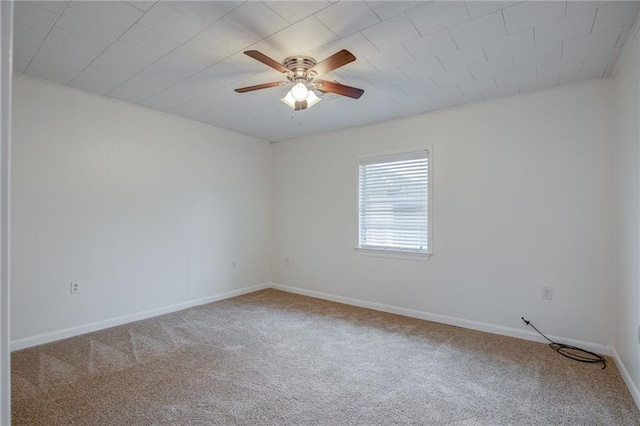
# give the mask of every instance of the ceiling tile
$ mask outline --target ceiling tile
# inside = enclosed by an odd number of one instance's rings
[[[391,118],[599,77],[608,73],[631,29],[636,4],[576,1],[545,2],[439,1],[432,2],[323,0],[312,2],[243,2],[239,1],[219,2],[16,2],[14,53],[14,70],[120,99],[260,137],[282,139]],[[352,52],[358,59],[334,72],[326,78],[366,90],[360,101],[326,93],[320,106],[297,114],[278,102],[288,85],[238,95],[233,88],[285,79],[279,72],[241,53],[253,48],[280,62],[296,53],[322,60],[343,48]],[[566,18],[559,5],[566,5]]]
[[[73,87],[84,90],[103,95],[125,81],[126,77],[118,75],[90,66],[82,71],[70,84]]]
[[[520,52],[532,49],[534,48],[534,34],[533,29],[528,29],[517,33],[494,40],[483,43],[483,47],[488,59],[494,59],[508,56],[516,52]]]
[[[395,69],[399,66],[404,65],[406,66],[416,61],[413,58],[406,49],[401,45],[384,50],[369,56],[366,59],[380,71],[391,70]]]
[[[616,28],[622,25],[632,24],[636,19],[640,5],[638,1],[624,1],[606,5],[598,8],[593,28],[593,32],[599,32]]]
[[[482,63],[471,66],[470,70],[474,77],[475,78],[480,78],[492,76],[496,74],[513,71],[513,62],[511,57],[503,57],[505,58],[494,59],[487,62]]]
[[[94,42],[86,38],[78,36],[56,26],[50,32],[45,41],[48,44],[63,50],[69,51],[76,54],[93,59],[98,56],[101,52],[105,50],[105,46]]]
[[[261,63],[250,58],[242,53],[238,53],[232,57],[218,63],[196,74],[196,77],[206,79],[211,82],[209,91],[212,91],[219,87],[233,83],[259,73],[261,74],[268,69]],[[284,80],[284,77],[280,75],[279,77],[269,81],[275,81]]]
[[[268,1],[264,3],[273,10],[290,23],[295,23],[331,5],[328,1],[325,0],[321,1]]]
[[[249,35],[224,20],[220,20],[209,27],[174,51],[176,53],[196,60],[203,63],[207,62],[214,63],[219,61],[243,49],[252,44],[255,40]]]
[[[470,19],[464,2],[446,2],[441,1],[437,2],[430,2],[406,12],[409,17],[421,34],[424,35],[435,33],[457,24],[464,22]]]
[[[60,13],[53,12],[26,1],[18,1],[14,3],[14,22],[15,22],[42,32],[47,33],[52,27],[58,18]]]
[[[209,78],[204,78],[193,76],[174,85],[140,102],[140,104],[156,109],[164,111],[205,95],[216,89],[216,81]]]
[[[474,0],[472,1],[467,1],[466,4],[468,10],[471,18],[475,18],[503,9],[519,2],[515,1],[494,1]]]
[[[453,105],[462,105],[475,102],[483,101],[484,99],[480,91],[476,91],[473,93],[466,94],[459,96],[454,96],[450,97],[450,101],[451,101]]]
[[[462,48],[487,41],[499,38],[506,35],[502,12],[499,11],[452,27],[449,30],[458,47]]]
[[[63,84],[69,84],[91,61],[91,59],[74,54],[68,51],[62,50],[45,43],[40,48],[27,68],[25,73],[32,76],[49,80]]]
[[[145,12],[149,10],[156,2],[155,0],[135,0],[133,1],[127,1],[129,4]]]
[[[138,24],[180,43],[183,43],[195,36],[207,26],[189,17],[161,2],[157,2],[141,19],[138,20]]]
[[[153,55],[162,56],[177,48],[180,44],[179,43],[150,30],[138,24],[134,24],[129,30],[119,37],[119,40],[124,43],[142,48],[150,54]]]
[[[481,92],[485,100],[494,99],[514,95],[519,93],[519,89],[517,84],[514,85],[499,87],[493,90],[487,90]]]
[[[122,76],[131,76],[157,60],[159,56],[156,52],[150,52],[141,47],[131,45],[118,41],[116,41],[92,62],[92,66],[96,67],[109,72]]]
[[[138,102],[151,96],[169,87],[183,79],[181,75],[172,72],[162,67],[151,65],[122,84],[108,93],[108,96],[132,102]]]
[[[634,25],[630,24],[624,26],[616,44],[617,49],[618,47],[622,48],[625,44],[628,37]]]
[[[456,70],[447,72],[433,74],[431,77],[432,79],[441,89],[449,87],[456,86],[461,83],[467,83],[473,81],[473,78],[468,68],[461,68]]]
[[[231,90],[228,90],[224,88],[193,100],[171,109],[167,112],[186,117],[194,117],[215,109],[225,107],[238,100],[241,95]]]
[[[449,107],[453,105],[448,97],[453,96],[460,96],[461,94],[458,88],[456,87],[449,90],[440,90],[427,94],[427,97],[436,105],[440,108],[445,108]]]
[[[259,40],[277,32],[290,24],[287,21],[260,1],[250,1],[243,4],[228,14],[223,19],[253,37],[254,39]]]
[[[384,88],[397,85],[403,83],[407,81],[407,77],[398,69],[394,70],[389,70],[375,74],[366,78],[375,86],[379,88]]]
[[[551,78],[544,80],[537,79],[532,81],[523,82],[518,85],[521,93],[531,92],[532,91],[544,89],[557,86],[559,83],[559,77],[551,77]]]
[[[439,89],[433,80],[429,77],[423,77],[398,85],[398,88],[408,95],[411,95],[417,92],[422,93],[428,93],[433,92]]]
[[[123,31],[127,29],[137,21],[145,13],[137,8],[125,2],[119,1],[99,1],[94,3],[90,2],[75,1],[69,3],[64,13],[71,12],[79,13],[88,19],[93,20],[117,29]]]
[[[27,27],[19,23],[14,23],[13,59],[21,59],[27,62],[30,62],[47,35],[47,33]]]
[[[580,73],[583,67],[584,61],[584,56],[577,56],[569,57],[565,56],[558,62],[553,62],[537,66],[537,77],[541,79],[547,79],[552,76],[559,76]]]
[[[489,91],[497,89],[497,85],[493,76],[489,77],[485,77],[480,79],[476,79],[469,81],[458,83],[458,87],[463,95],[469,96],[480,91]]]
[[[360,32],[357,32],[353,34],[328,44],[324,45],[325,49],[330,52],[336,52],[345,49],[351,52],[356,58],[365,57],[376,53],[380,50],[375,46]]]
[[[28,65],[28,61],[18,58],[14,57],[12,61],[13,68],[13,72],[16,73],[24,73]]]
[[[428,59],[400,67],[400,69],[408,78],[412,80],[436,74],[444,73],[446,72],[439,60],[436,58],[428,58]]]
[[[596,10],[590,10],[566,19],[538,25],[535,28],[535,43],[537,47],[541,47],[555,43],[572,39],[590,34],[594,21]]]
[[[451,70],[463,67],[466,67],[486,61],[486,57],[484,52],[482,46],[473,46],[437,56],[447,70]]]
[[[371,8],[376,14],[380,19],[385,20],[402,13],[422,5],[425,2],[419,1],[379,1],[376,0],[372,1],[367,2]]]
[[[203,60],[186,56],[184,56],[174,52],[170,52],[158,60],[155,65],[161,66],[173,72],[181,75],[184,77],[190,76],[212,65],[212,61]]]
[[[432,101],[441,105],[444,107],[452,105],[450,98],[454,97],[455,98],[462,96],[462,95],[457,86],[451,86],[446,88],[431,92],[427,94],[427,97],[432,100]]]
[[[335,73],[341,77],[347,79],[347,80],[355,78],[365,78],[369,76],[373,75],[379,72],[379,71],[363,58],[352,62],[345,66],[333,71]]]
[[[230,1],[170,1],[164,3],[180,12],[190,18],[205,25],[209,25],[218,20],[239,6],[242,3]]]
[[[579,73],[573,74],[560,77],[559,85],[562,85],[575,83],[592,79],[601,78],[601,74],[589,74],[581,72]]]
[[[395,99],[394,100],[406,110],[413,114],[421,113],[429,109],[432,103],[432,101],[422,93],[415,93],[415,92],[410,95],[405,95],[404,97]]]
[[[562,55],[570,56],[583,55],[602,50],[614,48],[622,29],[620,28],[610,30],[593,34],[564,42],[563,45]]]
[[[507,30],[509,34],[547,22],[558,20],[564,18],[565,8],[565,1],[526,1],[503,9],[504,17]]]
[[[247,49],[257,50],[278,62],[283,62],[288,57],[299,52],[301,50],[292,44],[287,40],[283,38],[280,34],[275,34],[249,46]],[[264,68],[277,73],[277,71],[265,65]]]
[[[318,12],[314,15],[331,30],[340,37],[346,36],[380,22],[381,21],[365,2],[351,1],[335,3],[328,7]]]
[[[404,43],[404,45],[411,55],[418,61],[433,57],[445,53],[451,52],[458,49],[448,30],[440,31],[440,32],[424,36],[420,38]]]
[[[536,49],[520,53],[513,54],[513,60],[515,69],[520,69],[533,67],[553,62],[559,62],[561,57],[562,47],[562,43],[557,43],[557,44]]]
[[[499,87],[504,87],[531,81],[537,78],[536,68],[527,68],[525,69],[521,69],[514,71],[505,73],[497,74],[495,76],[496,81]]]
[[[363,30],[362,34],[378,48],[382,50],[420,37],[420,35],[411,22],[405,14],[401,14]]]
[[[282,30],[277,34],[302,51],[303,52],[293,52],[290,54],[304,54],[321,46],[326,45],[336,40],[338,37],[314,16],[310,16]]]
[[[545,71],[545,70],[541,68],[546,66],[542,66],[537,69],[537,81],[541,80],[542,81],[555,81],[555,84],[559,84],[558,83],[562,74],[558,72],[552,72],[552,67]],[[520,85],[519,84],[519,88],[528,89],[535,83],[533,82],[524,83]],[[549,65],[557,65],[555,64],[546,64]]]
[[[171,108],[175,108],[181,104],[197,97],[198,96],[193,96],[190,98],[185,98],[183,93],[180,93],[179,87],[175,89],[176,85],[150,97],[140,102],[140,105],[161,111],[166,111]]]
[[[611,3],[611,0],[598,1],[592,0],[583,1],[579,0],[569,0],[567,2],[565,16],[570,17],[580,14],[589,10],[593,10],[600,7]]]
[[[582,72],[590,74],[597,74],[597,72],[601,70],[603,75],[607,67],[612,66],[618,56],[620,52],[619,49],[610,49],[612,50],[601,51],[592,53],[585,55],[584,60],[584,64],[582,70]]]
[[[94,15],[86,13],[86,9],[79,9],[69,5],[56,23],[56,26],[82,37],[88,38],[92,41],[102,45],[107,46],[114,42],[124,31],[113,27],[105,23],[98,20]]]
[[[30,3],[41,8],[43,8],[51,12],[58,14],[62,13],[65,7],[68,5],[69,1],[57,1],[46,0],[42,1],[31,1]]]

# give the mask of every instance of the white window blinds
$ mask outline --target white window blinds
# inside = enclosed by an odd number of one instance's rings
[[[428,228],[428,208],[429,198],[428,189],[429,153],[425,150],[421,151],[367,158],[359,160],[359,225],[358,232],[359,248],[365,249],[395,251],[425,254],[429,253]]]

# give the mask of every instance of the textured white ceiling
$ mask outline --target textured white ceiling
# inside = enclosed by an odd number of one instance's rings
[[[638,15],[639,2],[587,1],[431,1],[340,1],[166,1],[90,1],[19,1],[15,4],[14,71],[269,140],[276,141],[384,120],[606,76],[610,71]],[[233,88],[281,80],[283,75],[241,52],[256,49],[280,62],[291,55],[308,55],[319,61],[344,48],[352,52],[358,60],[322,77],[366,90],[359,100],[328,94],[313,108],[295,113],[279,101],[289,87],[278,87],[242,94],[234,93]]]

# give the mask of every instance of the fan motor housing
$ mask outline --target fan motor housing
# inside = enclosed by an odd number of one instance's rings
[[[288,76],[290,80],[307,79],[313,78],[315,76],[307,75],[307,71],[311,68],[316,65],[316,61],[312,58],[304,56],[293,56],[285,59],[283,64],[287,69],[291,71],[292,75]]]

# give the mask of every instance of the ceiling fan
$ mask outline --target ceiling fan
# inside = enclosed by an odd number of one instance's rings
[[[243,53],[271,67],[284,75],[288,81],[279,81],[234,89],[239,93],[243,93],[268,88],[293,84],[292,89],[280,100],[295,110],[304,110],[316,104],[321,99],[315,94],[316,90],[322,93],[332,93],[356,99],[360,98],[365,91],[335,82],[317,79],[318,77],[354,61],[356,57],[346,50],[342,50],[318,63],[312,58],[304,56],[296,56],[288,57],[282,64],[255,50],[250,50]]]

